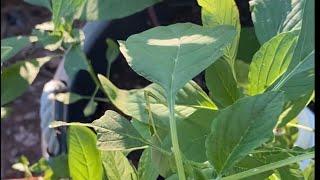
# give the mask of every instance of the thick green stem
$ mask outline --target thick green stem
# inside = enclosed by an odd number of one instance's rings
[[[174,115],[174,106],[175,102],[174,101],[174,97],[172,93],[168,98],[169,115],[170,123],[170,127],[172,146],[172,151],[174,155],[176,163],[178,174],[179,180],[186,180],[183,164],[180,151],[178,140],[177,130],[176,123]]]

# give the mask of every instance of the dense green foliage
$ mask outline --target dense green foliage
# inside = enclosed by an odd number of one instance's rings
[[[89,72],[97,86],[92,98],[70,93],[57,94],[56,99],[67,104],[83,99],[91,99],[84,111],[87,116],[95,112],[96,100],[95,95],[99,88],[104,91],[106,98],[101,100],[112,103],[120,111],[132,119],[127,119],[115,111],[107,110],[103,116],[91,123],[69,123],[58,121],[52,122],[51,127],[68,126],[68,149],[67,158],[60,159],[69,171],[59,174],[56,164],[48,164],[44,169],[47,179],[70,175],[74,179],[109,179],[113,180],[132,179],[148,180],[156,179],[159,175],[169,180],[202,179],[313,179],[314,164],[312,163],[303,171],[299,168],[298,164],[301,160],[314,158],[314,149],[303,149],[292,147],[296,136],[295,119],[302,109],[314,98],[314,0],[250,0],[251,5],[254,28],[244,28],[240,26],[239,14],[234,0],[197,0],[202,9],[202,26],[190,23],[179,23],[167,26],[161,26],[130,36],[126,41],[118,41],[119,45],[111,40],[107,40],[108,49],[106,53],[109,68],[120,52],[135,72],[152,82],[149,86],[139,89],[127,90],[119,89],[109,79],[110,69],[106,70],[106,74],[96,76],[82,49],[84,37],[82,31],[71,27],[74,19],[96,20],[121,18],[141,10],[159,1],[156,0],[140,0],[135,2],[122,0],[27,0],[27,2],[46,7],[52,11],[52,21],[38,26],[31,37],[17,37],[6,39],[1,42],[1,62],[7,61],[30,42],[41,43],[45,49],[52,50],[60,49],[65,60],[65,70],[72,80],[80,69]],[[1,74],[1,106],[6,105],[20,95],[31,84],[40,68],[49,58],[19,62],[4,69]],[[126,154],[139,149],[143,151],[137,168],[127,159]],[[209,94],[205,93],[192,79],[203,71]],[[15,167],[29,175],[33,172],[25,160]],[[286,130],[283,134],[275,134],[276,130]],[[95,129],[95,133],[87,127]],[[14,47],[13,42],[19,44]]]

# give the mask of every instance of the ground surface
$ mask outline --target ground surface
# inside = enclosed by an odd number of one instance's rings
[[[12,112],[10,116],[1,122],[1,179],[19,177],[23,177],[23,174],[13,170],[11,167],[14,162],[22,155],[28,157],[31,162],[34,162],[41,157],[40,141],[39,110],[39,101],[43,86],[49,79],[51,79],[56,68],[58,62],[56,61],[45,65],[41,70],[33,85],[20,97],[11,104]],[[41,8],[33,7],[26,4],[19,0],[1,0],[1,39],[7,37],[18,35],[24,35],[30,33],[34,25],[47,20],[50,16],[49,12]],[[32,46],[26,48],[20,55],[9,61],[14,62],[27,56],[34,55],[38,56],[46,52],[39,50]]]

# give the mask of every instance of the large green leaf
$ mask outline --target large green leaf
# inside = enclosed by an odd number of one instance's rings
[[[1,64],[15,55],[21,50],[31,43],[32,42],[36,41],[36,38],[32,37],[22,36],[18,36],[16,37],[12,37],[4,39],[1,40]]]
[[[229,25],[234,26],[237,32],[236,31],[236,36],[232,42],[226,49],[224,56],[225,58],[232,66],[231,68],[233,68],[234,63],[237,53],[238,46],[240,35],[240,29],[241,29],[238,9],[234,0],[198,0],[198,4],[202,7],[201,16],[202,14],[202,22],[204,26],[210,27],[214,27],[220,25]]]
[[[275,82],[273,87],[270,89],[276,90],[280,89],[286,92],[286,111],[283,113],[281,121],[281,126],[285,124],[291,120],[298,115],[301,110],[309,103],[312,98],[314,89],[314,40],[315,35],[314,29],[315,25],[314,14],[314,0],[306,0],[305,4],[302,23],[301,30],[293,57],[288,69],[285,74],[281,77],[279,81]]]
[[[143,151],[143,152],[140,159],[139,160],[138,172],[139,178],[141,180],[156,180],[159,175],[159,173],[157,169],[154,164],[154,163],[152,159],[152,155],[151,153],[152,149],[150,148],[148,148]]]
[[[78,44],[79,45],[74,45],[69,48],[64,57],[64,67],[70,81],[72,82],[76,76],[79,71],[82,70],[88,71],[88,72],[97,85],[98,81],[91,65],[91,64],[82,50],[80,45]]]
[[[166,96],[163,88],[158,85],[154,83],[142,89],[126,90],[120,89],[113,85],[111,81],[99,74],[98,77],[106,94],[113,104],[120,110],[127,115],[131,116],[136,119],[144,122],[148,122],[149,117],[144,94],[146,91],[152,94],[149,98],[150,106],[150,111],[152,112],[152,116],[156,124],[160,124],[164,125],[168,123],[168,109],[166,101]],[[177,118],[184,118],[189,116],[193,113],[198,109],[210,109],[215,110],[217,109],[215,105],[201,88],[193,81],[189,81],[183,88],[178,91],[176,98],[176,103],[175,110]]]
[[[264,44],[254,56],[250,66],[248,78],[249,79],[248,90],[247,90],[249,95],[253,95],[262,93],[280,77],[285,73],[292,59],[297,40],[297,36],[295,32],[289,32],[287,33],[283,33],[276,36]]]
[[[2,106],[12,101],[24,93],[32,82],[33,82],[37,75],[42,65],[47,62],[52,58],[49,57],[44,57],[46,58],[41,58],[35,59],[28,61],[21,61],[16,63],[9,67],[4,69],[1,74],[1,106]]]
[[[274,36],[282,32],[287,32],[292,30],[296,30],[301,28],[302,14],[305,0],[255,0],[251,2],[252,6],[252,19],[254,23],[256,34],[261,44],[263,44],[268,41]]]
[[[100,150],[110,151],[127,150],[143,149],[148,145],[147,142],[131,124],[129,121],[114,111],[108,110],[103,116],[96,120],[91,123],[95,129],[97,133],[97,145]]]
[[[205,27],[214,27],[220,25],[230,25],[235,27],[236,31],[236,36],[230,45],[228,45],[224,52],[224,56],[220,60],[213,64],[207,69],[205,75],[207,88],[210,90],[210,95],[214,101],[220,107],[225,107],[232,104],[241,96],[241,92],[238,88],[235,71],[234,70],[235,59],[237,54],[238,45],[240,36],[240,26],[239,13],[236,5],[234,0],[226,0],[222,1],[218,0],[198,0],[198,4],[202,7],[202,22]]]
[[[205,161],[204,138],[210,131],[210,125],[214,115],[216,108],[210,99],[196,83],[191,81],[177,92],[175,110],[177,122],[179,140],[181,141],[180,146],[181,150],[188,159],[200,162]],[[143,93],[146,91],[153,93],[149,99],[150,101],[150,108],[155,125],[156,123],[156,128],[162,140],[166,139],[168,141],[162,145],[168,151],[170,151],[171,143],[169,130],[168,111],[164,90],[158,84],[152,84],[143,89],[129,90],[130,91],[118,89],[108,79],[100,75],[98,75],[103,88],[111,101],[117,108],[126,114],[133,117],[135,122],[139,120],[150,125],[147,106],[146,105],[146,100]],[[148,134],[148,125],[143,124],[134,125],[139,129],[139,132],[147,132],[143,134]]]
[[[216,115],[217,111],[211,110],[206,110],[202,109],[197,111],[187,118],[183,119],[177,119],[178,138],[181,151],[185,158],[191,161],[199,162],[201,163],[207,161],[206,155],[205,142],[206,138],[210,133],[211,129],[210,126]],[[170,152],[171,145],[170,132],[168,131],[166,136],[163,141],[162,148]]]
[[[243,95],[239,89],[238,89],[236,80],[234,78],[232,70],[227,62],[222,59],[220,59],[216,62],[206,70],[205,76],[207,88],[208,88],[210,92],[210,96],[214,102],[218,105],[219,108],[223,108],[228,106],[232,104]]]
[[[75,126],[71,126],[68,130],[67,138],[68,148],[68,160],[70,172],[71,179],[98,179],[98,180],[102,179],[104,173],[101,160],[100,153],[96,147],[96,143],[97,139],[95,134],[89,128],[85,127]]]
[[[228,45],[234,37],[235,32],[233,28],[229,26],[221,26],[213,28],[206,28],[190,23],[179,23],[173,25],[156,27],[138,34],[131,36],[124,42],[120,42],[120,50],[125,57],[132,69],[149,80],[158,84],[163,87],[167,95],[174,99],[174,94],[186,84],[190,80],[218,59],[223,53],[222,49]]]
[[[126,42],[120,41],[120,50],[133,70],[147,79],[160,85],[165,91],[169,112],[170,129],[172,142],[172,149],[176,162],[179,178],[185,179],[185,174],[178,141],[174,108],[175,106],[175,97],[178,91],[189,81],[223,55],[223,50],[234,37],[235,32],[233,27],[229,26],[220,26],[213,28],[204,28],[198,25],[187,23],[179,23],[174,25],[164,26],[160,26],[129,37]]]
[[[60,29],[62,25],[68,25],[68,28],[71,28],[72,22],[75,17],[76,19],[76,14],[86,0],[67,0],[69,1],[63,0],[52,0],[52,19],[54,23],[56,29]]]
[[[133,1],[123,0],[86,0],[86,1],[83,5],[80,10],[80,15],[81,13],[80,19],[91,21],[100,20],[110,20],[115,19],[122,18],[143,10],[144,9],[156,3],[161,2],[161,0],[137,0]]]
[[[265,162],[261,161],[258,159],[254,157],[252,157],[252,154],[250,154],[243,158],[239,163],[235,164],[235,165],[231,171],[228,173],[233,174],[234,174],[252,169],[259,167],[266,164]],[[252,180],[261,179],[265,179],[270,176],[270,175],[274,173],[274,171],[266,171],[266,172],[258,174],[258,175],[251,176],[246,178],[241,179],[243,180]]]
[[[108,180],[137,180],[138,178],[133,167],[128,160],[124,154],[120,151],[101,151],[101,158],[106,175]]]
[[[214,167],[218,174],[223,174],[235,164],[254,149],[258,147],[272,137],[272,131],[275,126],[283,105],[283,93],[279,92],[268,92],[260,95],[242,98],[234,104],[219,112],[213,120],[211,128],[211,132],[206,141],[206,146],[207,156],[210,162]]]
[[[68,156],[66,154],[62,154],[54,157],[50,157],[48,163],[52,171],[52,175],[51,173],[50,178],[55,179],[67,178],[70,177],[69,172],[68,160]]]

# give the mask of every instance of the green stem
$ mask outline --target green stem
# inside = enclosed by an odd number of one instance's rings
[[[174,115],[174,103],[175,105],[174,98],[175,96],[171,93],[168,98],[169,115],[170,125],[170,129],[172,145],[172,150],[175,158],[178,174],[179,180],[186,180],[183,164],[180,151],[178,140],[177,130],[176,123]]]
[[[258,174],[262,173],[267,171],[276,169],[290,164],[302,161],[302,160],[314,158],[314,152],[310,152],[305,154],[292,157],[276,162],[269,164],[265,165],[255,168],[239,173],[229,176],[222,178],[222,180],[229,180],[240,179]]]
[[[302,125],[291,123],[287,123],[287,126],[291,127],[295,127],[298,128],[312,132],[314,132],[314,129],[310,127]]]
[[[107,76],[109,80],[110,78],[111,64],[111,62],[110,64],[108,60],[107,69]]]

